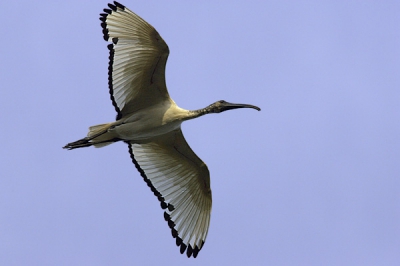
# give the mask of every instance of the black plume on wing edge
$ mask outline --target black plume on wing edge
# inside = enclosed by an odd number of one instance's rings
[[[121,110],[120,110],[114,97],[113,80],[112,75],[113,71],[114,57],[114,45],[116,45],[118,41],[118,38],[113,38],[112,43],[107,46],[109,50],[109,57],[108,78],[108,82],[110,98],[114,107],[116,112],[117,112],[116,120],[119,120],[122,116]],[[125,6],[115,1],[114,0],[114,5],[110,4],[107,5],[111,8],[102,10],[106,13],[101,13],[100,16],[101,25],[103,34],[103,37],[105,41],[109,41],[109,37],[106,20],[107,20],[107,16],[111,14],[114,10],[115,13],[117,11],[117,7],[123,9],[124,11],[125,7]]]
[[[164,218],[171,230],[172,236],[174,238],[176,238],[176,244],[180,249],[180,253],[182,254],[186,251],[187,256],[189,257],[193,255],[194,258],[196,258],[199,252],[204,245],[205,242],[203,241],[200,247],[191,248],[193,247],[190,244],[186,245],[183,241],[178,235],[178,233],[175,227],[175,223],[171,219],[170,215],[166,212],[164,212]],[[166,203],[164,198],[161,194],[153,185],[139,165],[134,156],[133,150],[131,145],[129,142],[125,142],[128,144],[130,156],[136,168],[139,172],[143,179],[154,194],[160,202],[161,208],[165,210],[167,208],[170,212],[174,210],[174,206],[172,204]]]

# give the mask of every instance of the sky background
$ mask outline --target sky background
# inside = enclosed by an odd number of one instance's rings
[[[171,50],[166,75],[169,92],[178,105],[186,109],[199,109],[219,99],[259,106],[263,111],[244,109],[206,116],[183,124],[183,132],[190,146],[209,166],[213,196],[213,208],[208,239],[196,260],[179,254],[158,202],[131,162],[126,144],[118,143],[100,149],[90,148],[67,151],[60,147],[87,135],[88,126],[114,121],[115,112],[109,99],[107,81],[108,53],[98,18],[107,1],[16,1],[0,1],[1,16],[0,71],[1,174],[0,183],[0,265],[348,265],[400,265],[400,1],[184,1],[126,0],[122,3],[153,25],[168,44]]]

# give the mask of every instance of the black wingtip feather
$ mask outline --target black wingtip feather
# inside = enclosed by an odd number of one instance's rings
[[[100,24],[104,31],[105,28],[106,30],[106,26],[107,26],[104,20],[101,24]]]
[[[110,98],[115,109],[117,113],[116,118],[116,120],[119,120],[122,116],[121,112],[115,100],[113,93],[113,80],[112,75],[113,71],[114,55],[114,45],[112,44],[110,44],[106,46],[109,50],[109,58],[108,77],[108,81]],[[104,36],[105,40],[109,40],[107,39],[109,38],[106,39],[106,33]]]
[[[115,7],[116,5],[119,9],[120,8],[124,10],[125,8],[125,6],[116,1],[114,1]]]
[[[159,195],[155,195],[160,202],[163,201],[165,201],[165,198],[160,195],[158,196]]]
[[[165,221],[169,221],[170,219],[170,215],[166,212],[164,212],[164,217]]]
[[[196,258],[200,250],[198,247],[195,247],[193,250],[193,257]]]
[[[116,11],[117,11],[117,7],[114,5],[110,3],[109,2],[108,6],[111,10]]]
[[[108,14],[111,14],[112,12],[112,10],[108,9],[103,9],[104,12]]]
[[[171,213],[175,208],[172,204],[168,204],[168,209]]]
[[[178,233],[176,229],[171,229],[171,233],[173,238],[178,238]]]
[[[185,251],[187,247],[183,242],[180,247],[180,252],[182,255]]]
[[[176,224],[171,220],[167,220],[169,221],[167,222],[169,227],[171,228],[171,229],[175,227]]]
[[[109,38],[108,29],[104,28],[102,32],[103,33],[103,37],[105,41],[108,41]]]
[[[192,256],[193,250],[193,249],[189,243],[187,250],[187,254],[186,252],[188,258],[190,258],[191,254]]]

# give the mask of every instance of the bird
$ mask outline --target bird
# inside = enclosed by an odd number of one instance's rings
[[[165,70],[169,49],[166,43],[154,27],[119,2],[109,3],[100,15],[101,24],[104,40],[108,42],[109,55],[108,82],[110,97],[117,114],[116,121],[89,127],[88,136],[67,144],[63,148],[69,150],[92,146],[99,148],[117,142],[125,142],[128,146],[131,159],[140,174],[159,201],[164,213],[164,217],[182,254],[186,252],[187,257],[196,257],[203,246],[207,236],[210,222],[212,203],[210,183],[210,174],[207,166],[193,151],[185,140],[181,128],[182,122],[208,114],[241,108],[250,108],[260,111],[259,107],[248,104],[236,104],[221,100],[199,110],[186,110],[177,106],[168,94],[165,78]]]

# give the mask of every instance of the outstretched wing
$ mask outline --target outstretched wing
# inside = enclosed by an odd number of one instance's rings
[[[212,205],[209,172],[207,167],[204,163],[191,149],[183,137],[182,131],[179,129],[153,139],[150,142],[138,144],[128,142],[132,160],[146,182],[161,203],[161,207],[165,210],[164,217],[172,231],[172,235],[176,240],[177,246],[180,246],[180,252],[183,253],[187,250],[187,257],[191,256],[196,257],[205,242],[209,226]]]
[[[103,28],[104,39],[113,43],[107,46],[110,50],[109,75],[109,89],[112,101],[117,113],[117,120],[124,116],[144,107],[147,107],[169,98],[165,82],[165,69],[166,63],[169,53],[169,49],[167,45],[155,29],[145,21],[126,7],[115,1],[114,4],[107,4],[111,9],[104,9],[104,13],[100,14],[101,25]]]

